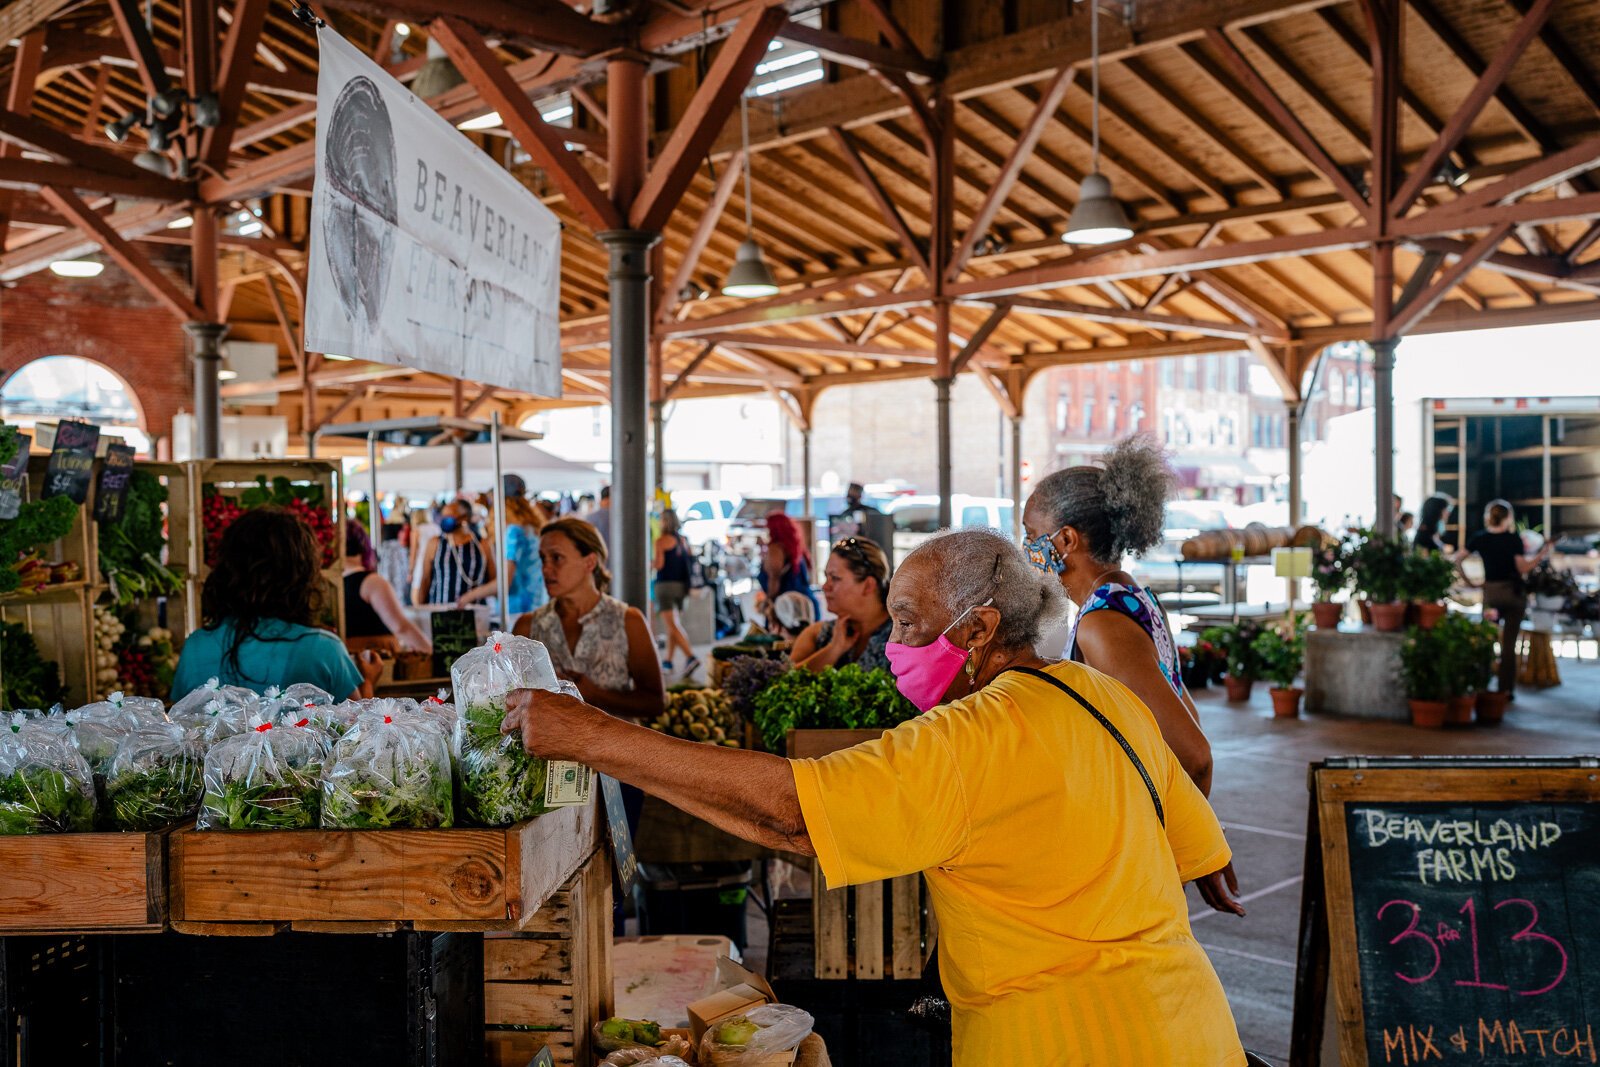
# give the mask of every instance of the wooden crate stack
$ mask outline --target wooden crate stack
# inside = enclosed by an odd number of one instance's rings
[[[166,599],[167,614],[166,628],[171,629],[180,648],[184,637],[199,625],[199,603],[201,555],[203,551],[203,530],[200,517],[198,485],[194,481],[191,464],[136,460],[135,468],[157,478],[169,494],[165,505],[167,542],[166,565],[184,578],[184,592]],[[152,607],[142,607],[141,625],[154,624]]]
[[[816,979],[841,980],[853,978],[870,980],[919,978],[936,949],[937,927],[922,876],[918,874],[856,886],[828,890],[819,864],[812,862],[814,970]],[[798,730],[789,732],[785,748],[792,759],[815,759],[880,737],[882,730]]]

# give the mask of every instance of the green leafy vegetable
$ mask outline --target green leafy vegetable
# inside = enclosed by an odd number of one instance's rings
[[[163,531],[164,516],[161,508],[170,495],[158,478],[146,471],[135,469],[130,478],[123,519],[113,524],[101,524],[99,531],[99,563],[111,586],[117,605],[122,608],[147,597],[175,594],[183,590],[182,578],[159,561],[167,543]]]
[[[202,788],[202,777],[200,763],[189,754],[174,754],[171,758],[138,770],[131,770],[115,776],[107,782],[106,793],[110,822],[117,830],[154,831],[187,818],[195,812]]]
[[[336,789],[325,788],[321,824],[325,828],[352,829],[426,828],[446,828],[452,825],[451,779],[447,767],[441,771],[435,764],[430,773],[414,777],[399,785],[385,781],[368,778],[352,778]]]
[[[46,766],[22,766],[0,779],[0,835],[89,831],[93,828],[95,813],[93,791],[60,769]]]
[[[0,594],[14,591],[24,585],[24,574],[38,568],[36,549],[54,542],[68,535],[80,507],[67,496],[62,495],[21,505],[17,518],[0,523]]]
[[[238,830],[293,829],[314,828],[319,825],[322,791],[319,765],[304,770],[284,769],[277,780],[254,783],[239,779],[213,784],[203,795],[201,811],[208,828]]]
[[[468,705],[462,724],[460,761],[464,821],[473,825],[506,826],[543,814],[550,810],[544,803],[547,774],[547,760],[527,755],[518,737],[500,734],[500,725],[505,713],[504,696]]]
[[[412,716],[368,714],[362,715],[333,749],[333,764],[324,776],[321,825],[329,829],[441,828],[453,825],[453,781],[449,742],[446,734],[436,723]]]
[[[57,664],[43,657],[33,637],[22,623],[0,622],[0,709],[47,708],[65,700],[66,690]],[[0,566],[0,582],[10,571]]]
[[[770,682],[753,699],[754,721],[769,751],[782,752],[788,730],[809,728],[887,729],[918,715],[916,707],[898,693],[892,674],[883,670],[865,671],[856,664],[817,672],[795,669]]]

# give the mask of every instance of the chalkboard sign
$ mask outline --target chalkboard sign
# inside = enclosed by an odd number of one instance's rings
[[[135,450],[128,445],[110,444],[101,469],[95,495],[94,518],[98,523],[115,523],[121,521],[124,516],[127,495],[133,469]]]
[[[527,1067],[555,1067],[555,1061],[552,1053],[548,1046],[544,1046],[528,1062]]]
[[[59,423],[53,448],[48,461],[42,499],[66,494],[77,504],[82,505],[87,499],[100,432],[98,427],[85,423],[64,421]]]
[[[1308,893],[1322,893],[1304,909],[1296,1017],[1296,1064],[1320,1062],[1304,1053],[1316,1042],[1307,1025],[1321,1014],[1305,970],[1321,968],[1331,979],[1340,1027],[1341,1064],[1348,1066],[1466,1062],[1485,1066],[1600,1061],[1600,819],[1600,760],[1552,760],[1539,767],[1527,760],[1417,761],[1320,765],[1313,771],[1315,832],[1308,839]]]
[[[430,613],[434,673],[436,677],[446,677],[455,660],[479,644],[476,613],[471,610],[448,610]]]
[[[630,899],[639,881],[638,863],[627,818],[621,783],[610,775],[599,775],[606,812],[611,844],[622,895]]]
[[[15,519],[20,512],[31,440],[31,435],[18,433],[17,437],[18,449],[8,462],[0,466],[0,520]]]

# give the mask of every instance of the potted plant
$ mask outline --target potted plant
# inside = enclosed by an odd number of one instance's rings
[[[1490,690],[1489,686],[1494,675],[1499,632],[1498,624],[1480,621],[1472,624],[1473,630],[1470,637],[1470,653],[1468,661],[1475,693],[1475,709],[1477,722],[1482,725],[1499,725],[1503,720],[1509,698],[1509,693]]]
[[[1259,669],[1252,643],[1262,630],[1259,624],[1246,620],[1237,623],[1206,628],[1200,638],[1219,649],[1226,664],[1225,685],[1229,702],[1243,702],[1249,699]]]
[[[1474,658],[1477,640],[1477,624],[1463,615],[1448,615],[1439,621],[1433,631],[1447,707],[1445,724],[1455,726],[1471,725],[1475,703],[1474,690],[1477,680]]]
[[[1413,726],[1435,728],[1443,725],[1448,710],[1446,674],[1440,655],[1441,640],[1437,631],[1426,631],[1414,626],[1408,630],[1400,651],[1401,677],[1407,695]]]
[[[1403,628],[1405,606],[1400,600],[1400,585],[1406,550],[1401,540],[1370,530],[1360,530],[1351,551],[1350,561],[1355,587],[1364,594],[1370,609],[1374,629],[1383,632],[1397,632]]]
[[[1344,610],[1344,604],[1334,602],[1333,597],[1347,588],[1350,577],[1346,543],[1340,542],[1316,550],[1313,556],[1312,579],[1316,589],[1316,600],[1311,608],[1316,629],[1336,629]]]
[[[1401,599],[1417,606],[1417,624],[1423,629],[1432,629],[1447,612],[1445,601],[1454,586],[1457,573],[1456,565],[1451,558],[1440,553],[1412,551],[1402,559],[1398,593]]]
[[[1581,590],[1570,573],[1556,570],[1548,560],[1537,566],[1524,577],[1524,585],[1532,597],[1535,610],[1550,612],[1559,612],[1565,609],[1569,600],[1577,596]]]
[[[1218,651],[1211,643],[1201,639],[1191,646],[1185,646],[1178,649],[1181,676],[1184,686],[1190,690],[1198,690],[1207,688],[1215,669],[1215,661],[1218,657]]]
[[[1305,641],[1304,634],[1304,615],[1297,614],[1290,622],[1279,627],[1264,630],[1256,636],[1250,647],[1256,659],[1258,675],[1274,684],[1270,691],[1275,717],[1286,718],[1297,717],[1304,690],[1293,685],[1303,668]]]

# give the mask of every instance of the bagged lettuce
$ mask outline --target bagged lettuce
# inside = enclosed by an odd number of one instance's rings
[[[305,717],[294,719],[291,714],[277,722],[255,719],[246,733],[231,736],[212,746],[206,754],[204,768],[204,792],[196,824],[198,829],[254,830],[316,828],[320,823],[323,772],[331,750],[329,736]]]
[[[8,728],[0,731],[0,835],[91,831],[95,816],[95,794],[92,771],[68,734],[42,720],[26,720],[21,715],[13,716]]]
[[[461,770],[463,822],[474,825],[505,826],[545,813],[557,807],[588,802],[592,777],[587,767],[568,763],[550,764],[525,752],[519,737],[499,732],[506,713],[506,696],[515,689],[536,688],[579,696],[575,686],[558,680],[545,645],[531,639],[495,631],[487,642],[458,658],[451,670],[458,717],[455,734]]]
[[[145,723],[129,733],[120,743],[106,776],[105,794],[110,825],[119,830],[152,831],[193,816],[203,790],[204,746],[199,738],[176,722]]]
[[[453,825],[453,785],[449,736],[436,724],[423,719],[417,712],[395,708],[388,714],[369,709],[358,715],[353,726],[334,745],[330,764],[323,777],[321,827],[331,829],[441,828]]]

